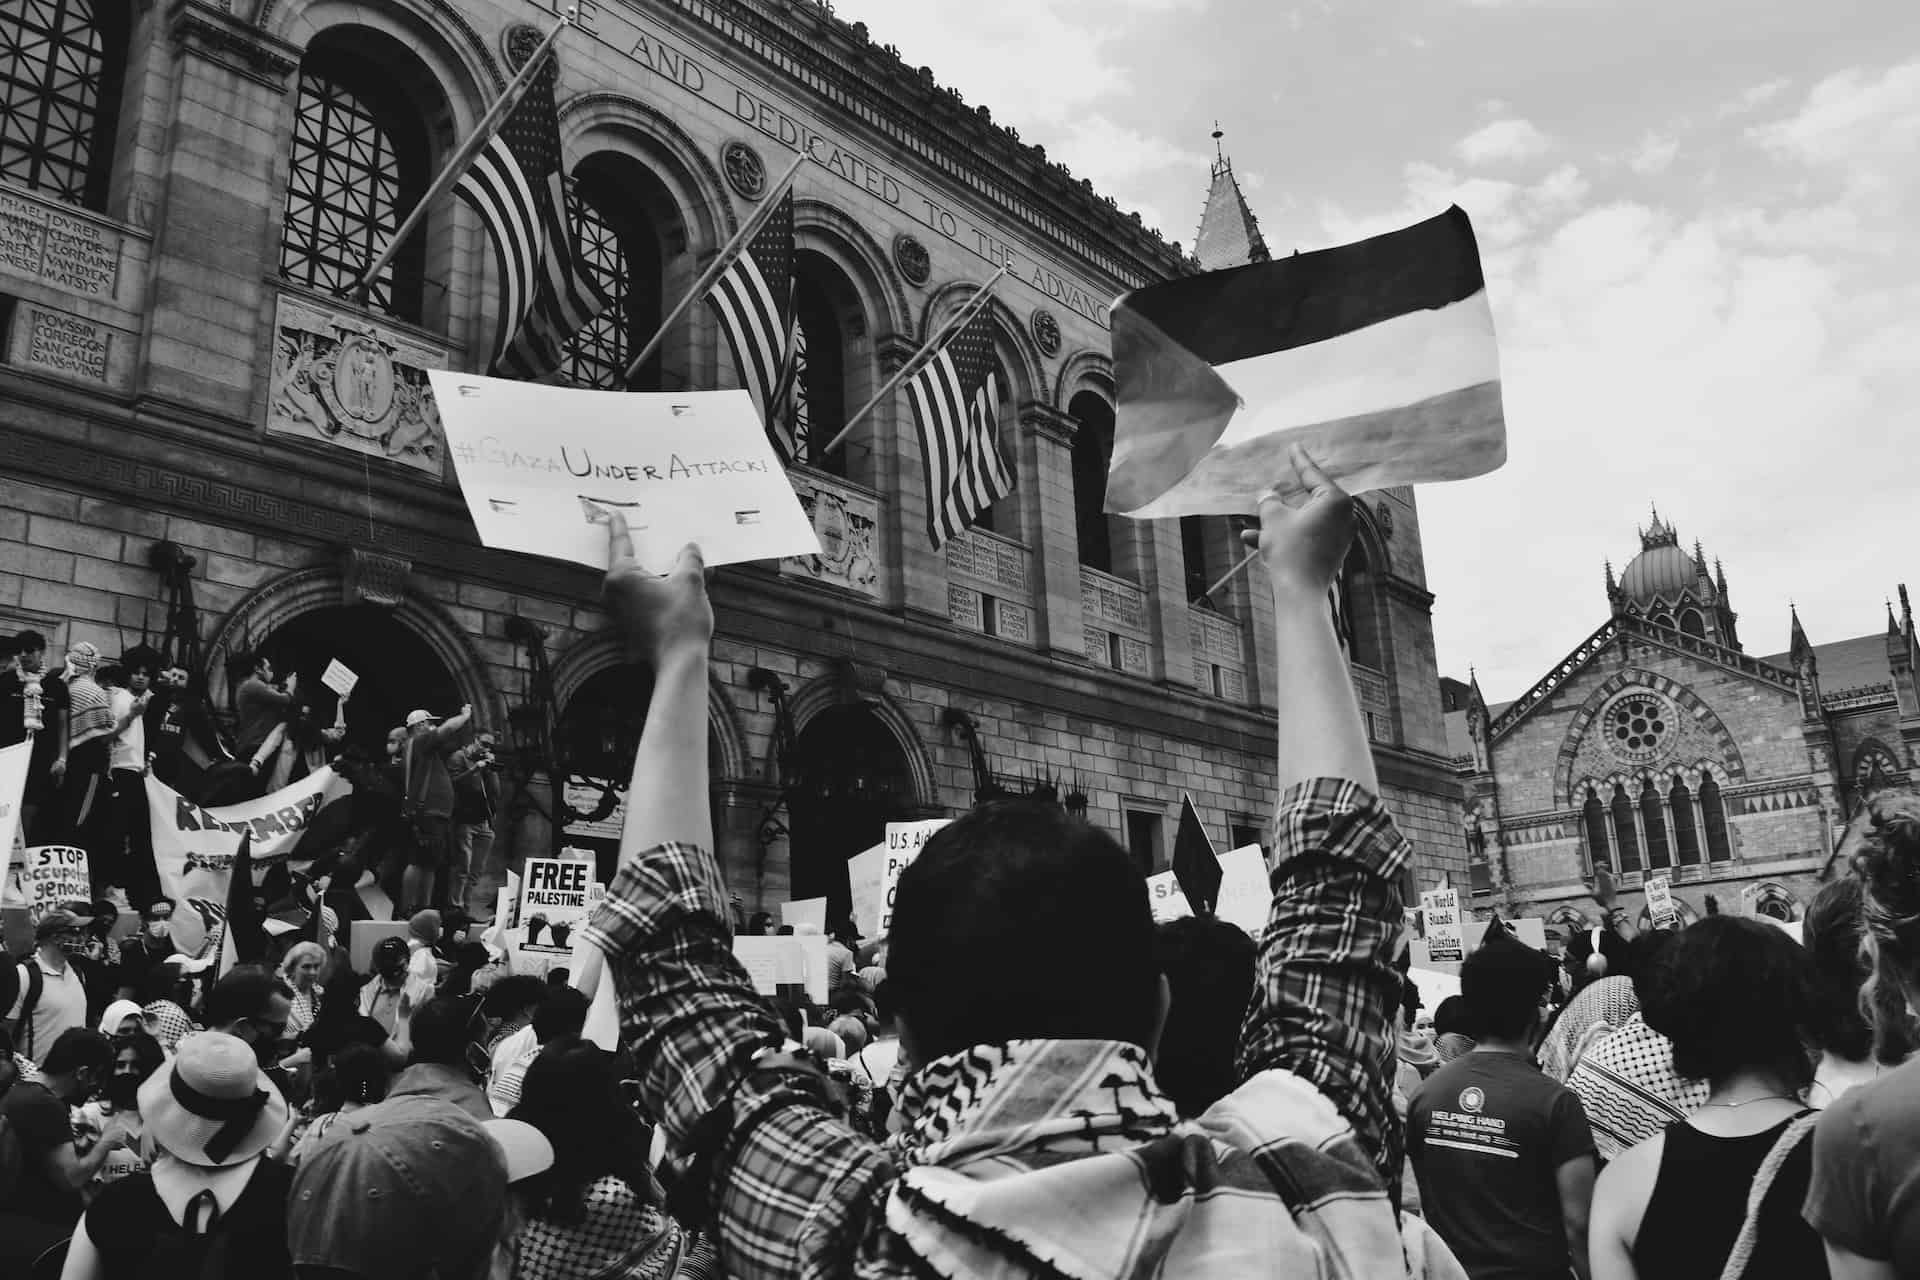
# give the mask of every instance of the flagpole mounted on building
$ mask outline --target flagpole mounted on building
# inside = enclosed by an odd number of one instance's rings
[[[622,385],[631,383],[647,360],[658,350],[671,328],[694,303],[703,298],[737,257],[742,249],[777,211],[783,194],[808,158],[803,150],[766,193],[758,210],[735,234],[660,325],[640,352],[627,366],[622,379]]]
[[[817,455],[823,457],[838,449],[867,415],[906,378],[910,376],[932,355],[938,352],[950,337],[964,327],[987,303],[993,290],[1011,268],[1003,264],[999,271],[977,290],[964,306],[925,344],[910,357],[865,404],[850,417],[844,427]]]
[[[456,150],[353,288],[349,296],[353,305],[364,305],[381,272],[387,267],[407,238],[416,228],[433,202],[461,178],[518,102],[550,54],[560,33],[575,22],[577,10],[569,8],[525,62],[468,136]]]
[[[1258,557],[1259,552],[1257,548],[1248,553],[1206,590],[1202,598],[1210,598],[1218,592]]]

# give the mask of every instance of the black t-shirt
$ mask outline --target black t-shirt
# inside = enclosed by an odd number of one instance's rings
[[[4,1116],[20,1142],[22,1158],[18,1181],[5,1209],[36,1221],[64,1226],[78,1221],[84,1208],[79,1194],[55,1183],[47,1174],[47,1156],[63,1144],[71,1149],[74,1138],[69,1108],[40,1083],[23,1081],[15,1084],[0,1100],[0,1116]]]
[[[24,684],[17,671],[10,669],[0,673],[0,747],[10,746],[18,743],[24,739]]]
[[[1409,1150],[1418,1179],[1425,1216],[1474,1280],[1564,1280],[1569,1270],[1569,1256],[1556,1178],[1560,1166],[1595,1150],[1580,1098],[1517,1054],[1473,1051],[1454,1060],[1428,1077],[1409,1111]]]
[[[209,1272],[208,1257],[218,1248],[223,1265],[219,1273],[235,1277],[285,1277],[293,1270],[286,1240],[288,1204],[293,1175],[287,1167],[265,1157],[258,1162],[243,1191],[206,1236],[188,1236],[175,1221],[153,1186],[151,1174],[141,1173],[109,1185],[87,1212],[87,1233],[101,1257],[103,1273],[110,1276],[178,1277],[182,1280],[196,1280]]]

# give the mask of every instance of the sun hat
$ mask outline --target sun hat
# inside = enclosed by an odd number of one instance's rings
[[[549,1170],[554,1163],[555,1155],[551,1142],[541,1130],[529,1123],[508,1118],[497,1118],[482,1122],[482,1127],[500,1148],[504,1157],[509,1185]]]
[[[426,723],[438,722],[441,718],[424,709],[415,709],[408,714],[405,720],[405,727],[410,729]]]
[[[254,1048],[237,1037],[209,1030],[180,1040],[174,1055],[142,1085],[137,1096],[144,1133],[169,1154],[186,1163],[214,1169],[238,1164],[266,1150],[285,1129],[290,1108],[272,1081],[262,1074]]]
[[[467,1274],[492,1253],[507,1206],[509,1154],[472,1115],[443,1100],[425,1095],[403,1095],[338,1118],[295,1171],[289,1200],[288,1245],[294,1267],[329,1268],[367,1280],[410,1280],[426,1274]]]

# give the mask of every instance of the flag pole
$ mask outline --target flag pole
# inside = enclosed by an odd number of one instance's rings
[[[549,32],[448,161],[354,286],[349,296],[353,305],[364,305],[379,274],[397,254],[401,245],[418,225],[433,202],[463,176],[481,150],[489,143],[502,122],[524,94],[533,77],[548,57],[560,33],[574,22],[577,10],[569,8]]]
[[[691,305],[705,295],[738,255],[740,250],[772,216],[782,195],[808,157],[804,149],[770,189],[761,207],[723,247],[719,254],[660,325],[640,353],[629,363],[622,377],[622,385],[630,383],[645,362],[658,350],[669,330]]]
[[[1237,575],[1258,557],[1260,551],[1256,549],[1249,552],[1231,568],[1203,594],[1202,599],[1210,598],[1224,587]]]
[[[973,318],[986,304],[993,290],[1010,268],[1003,264],[999,271],[977,290],[964,306],[925,344],[851,417],[841,431],[815,456],[825,456],[840,447],[864,418],[907,377],[911,375],[931,353],[937,352],[946,340]]]

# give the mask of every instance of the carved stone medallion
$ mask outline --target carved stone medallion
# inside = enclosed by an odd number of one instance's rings
[[[755,149],[743,142],[733,141],[724,144],[721,155],[722,169],[730,185],[744,199],[757,200],[764,194],[767,184],[767,176],[763,161]]]
[[[517,73],[525,64],[545,38],[544,33],[535,25],[524,23],[517,23],[508,27],[502,34],[502,46],[507,66],[512,73]]]
[[[931,270],[930,256],[925,246],[915,237],[904,233],[895,237],[893,244],[894,260],[903,277],[914,286],[924,286],[930,278]]]
[[[1042,308],[1035,310],[1030,318],[1030,328],[1035,341],[1044,355],[1050,357],[1057,355],[1062,345],[1062,334],[1056,317],[1048,310]]]

